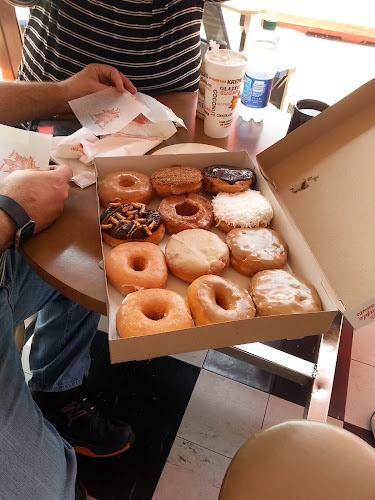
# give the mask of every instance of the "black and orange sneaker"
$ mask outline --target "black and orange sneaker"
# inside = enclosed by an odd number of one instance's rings
[[[40,409],[45,419],[53,425],[59,433],[74,449],[77,453],[91,457],[111,457],[122,453],[130,448],[136,439],[130,425],[116,419],[106,419],[101,412],[90,403],[83,393],[83,386],[79,387],[59,393],[31,391],[32,397]]]

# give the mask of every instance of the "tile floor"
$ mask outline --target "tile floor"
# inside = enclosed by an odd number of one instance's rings
[[[202,351],[144,361],[110,365],[105,332],[98,331],[92,350],[92,369],[88,378],[89,388],[97,404],[113,415],[121,417],[133,425],[137,438],[134,448],[123,456],[99,461],[83,457],[78,460],[80,473],[92,497],[103,500],[217,500],[221,483],[231,459],[246,439],[261,429],[288,419],[303,418],[303,409],[308,391],[293,383],[280,379],[261,370],[214,351]],[[369,420],[375,408],[375,324],[353,333],[347,324],[343,332],[328,422],[353,432],[375,447],[375,441],[369,429]],[[281,349],[297,353],[311,360],[313,337],[280,345]],[[28,356],[30,349],[30,340],[23,351],[23,362],[26,378],[29,378]]]

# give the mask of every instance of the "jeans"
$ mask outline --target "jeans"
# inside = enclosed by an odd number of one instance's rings
[[[77,386],[88,371],[90,362],[90,344],[96,332],[99,316],[62,296],[37,276],[25,263],[16,251],[8,250],[5,274],[0,287],[0,488],[0,499],[5,500],[61,500],[73,499],[76,474],[76,462],[74,450],[60,436],[51,424],[45,420],[32,398],[25,381],[20,357],[16,349],[13,334],[13,326],[40,310],[34,334],[30,357],[31,379],[29,383],[31,389],[58,392]]]

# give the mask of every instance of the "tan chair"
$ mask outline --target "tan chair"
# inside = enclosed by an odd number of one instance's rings
[[[345,430],[330,424],[305,420],[297,420],[281,423],[259,432],[246,441],[233,458],[228,468],[220,491],[219,500],[375,500],[375,450],[360,438]]]

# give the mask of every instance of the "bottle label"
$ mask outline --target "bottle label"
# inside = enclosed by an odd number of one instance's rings
[[[248,107],[255,108],[263,108],[267,106],[272,88],[273,78],[264,80],[263,79],[253,78],[246,74],[244,84],[243,91],[241,99],[242,104]]]

